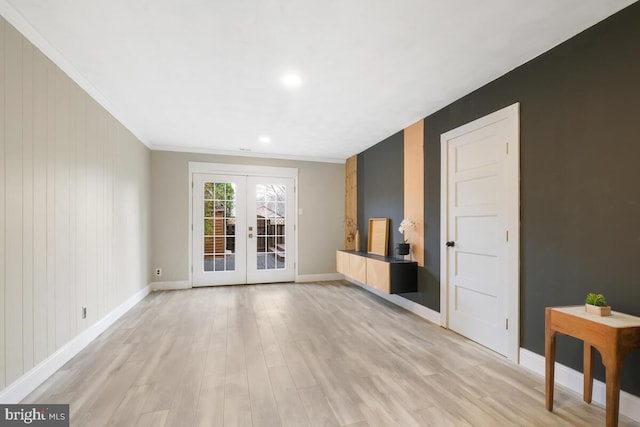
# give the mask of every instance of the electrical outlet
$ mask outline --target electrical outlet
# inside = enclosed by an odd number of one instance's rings
[[[155,271],[155,276],[159,276],[158,277],[162,276],[162,269],[160,268],[156,268]]]
[[[86,319],[87,315],[87,310],[86,306],[83,306],[82,309],[82,319]]]

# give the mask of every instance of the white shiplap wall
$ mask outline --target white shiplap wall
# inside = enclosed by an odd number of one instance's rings
[[[0,390],[9,385],[148,284],[148,243],[150,182],[150,151],[0,16]],[[81,306],[87,306],[87,319],[81,319]]]

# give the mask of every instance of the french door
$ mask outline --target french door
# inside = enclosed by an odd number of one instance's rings
[[[294,178],[221,174],[195,173],[193,177],[193,286],[199,286],[294,281]]]

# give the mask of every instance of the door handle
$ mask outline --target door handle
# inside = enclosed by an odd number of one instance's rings
[[[447,243],[446,241],[446,246],[449,247],[453,247],[455,246],[455,242],[453,241],[448,241]]]

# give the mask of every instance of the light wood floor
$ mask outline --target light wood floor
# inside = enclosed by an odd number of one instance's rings
[[[557,387],[554,414],[544,410],[544,379],[513,364],[478,345],[422,319],[343,281],[317,284],[292,284],[222,287],[152,293],[26,399],[30,403],[70,403],[72,426],[254,426],[473,426],[524,425],[549,426],[604,425],[604,409],[583,403],[580,396]],[[623,418],[620,425],[638,426]]]

